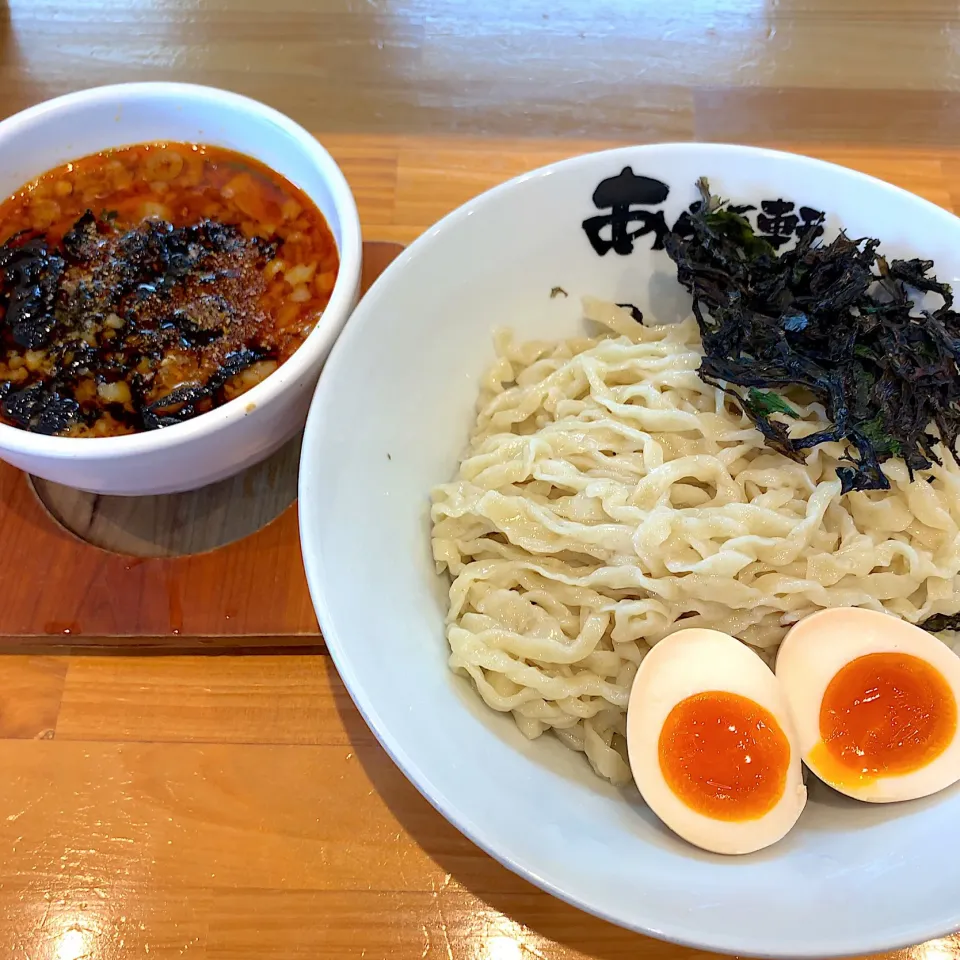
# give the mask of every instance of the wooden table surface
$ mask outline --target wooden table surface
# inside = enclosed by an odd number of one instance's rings
[[[265,99],[317,131],[341,163],[358,197],[366,238],[408,242],[442,214],[492,184],[547,161],[607,143],[689,137],[775,143],[874,173],[960,212],[960,152],[951,148],[959,131],[960,22],[955,1],[916,0],[680,0],[674,5],[633,0],[564,0],[494,4],[466,0],[0,0],[0,117],[56,93],[107,81],[180,78],[218,84]],[[449,826],[401,776],[360,719],[322,646],[290,653],[231,656],[8,655],[0,657],[0,947],[19,960],[102,958],[443,958],[449,960],[691,959],[695,952],[629,934],[555,900],[507,872]],[[129,513],[119,521],[168,550],[163,511],[149,507],[147,525]],[[921,960],[960,958],[960,938],[946,938],[897,954]]]

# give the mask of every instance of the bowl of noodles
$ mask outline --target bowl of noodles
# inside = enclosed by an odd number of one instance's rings
[[[882,415],[855,405],[891,395],[884,379],[829,373],[839,353],[821,330],[816,362],[776,352],[816,318],[827,289],[866,332],[841,355],[887,364],[874,339],[893,329],[895,308],[933,325],[944,350],[954,350],[946,299],[960,276],[960,221],[937,206],[869,177],[811,159],[746,147],[685,144],[626,148],[571,159],[508,182],[453,212],[403,253],[364,298],[324,370],[308,419],[301,464],[301,539],[309,583],[328,648],[356,704],[391,757],[438,810],[485,851],[544,890],[626,928],[700,948],[753,955],[808,957],[874,952],[917,942],[958,929],[960,866],[949,841],[960,813],[956,787],[903,803],[861,803],[807,775],[807,801],[794,827],[773,845],[738,858],[701,850],[667,830],[636,789],[625,724],[631,688],[649,652],[681,630],[729,633],[771,667],[791,627],[819,611],[850,607],[921,627],[949,653],[960,603],[960,467],[941,441],[953,429],[945,412],[931,434],[886,435]],[[740,244],[742,262],[793,256],[794,279],[817,257],[825,273],[807,283],[820,306],[784,310],[777,349],[758,346],[761,335],[736,313],[721,345],[717,315],[740,304],[716,269],[715,250],[685,247],[714,195],[726,198],[724,236]],[[917,387],[885,411],[890,431],[908,431]],[[859,282],[885,288],[871,300],[842,299]],[[950,397],[956,372],[941,365],[936,397]],[[933,357],[923,354],[916,369],[934,377]],[[786,304],[783,283],[768,298]]]

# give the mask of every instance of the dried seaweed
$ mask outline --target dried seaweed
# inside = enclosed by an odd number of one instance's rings
[[[960,631],[960,613],[955,614],[934,614],[918,625],[922,628],[932,632],[951,631]]]
[[[954,311],[952,289],[931,275],[931,260],[886,260],[878,253],[879,239],[853,239],[843,233],[830,243],[819,241],[824,217],[810,219],[794,247],[778,254],[767,241],[756,235],[742,211],[710,195],[708,182],[698,181],[702,201],[665,240],[665,248],[676,265],[679,282],[691,293],[705,353],[699,372],[703,380],[724,389],[760,430],[769,446],[798,461],[810,448],[830,440],[846,444],[848,464],[836,470],[844,491],[890,489],[880,465],[891,457],[902,457],[912,475],[940,462],[938,443],[954,456],[960,428],[960,314]],[[810,437],[791,438],[783,418],[797,415],[779,391],[796,386],[824,405],[830,424]],[[920,294],[937,294],[943,302],[935,311],[920,308]]]
[[[643,323],[643,314],[637,306],[628,302],[618,303],[617,306],[628,311],[635,322],[639,323]]]
[[[224,401],[226,381],[256,361],[276,358],[262,340],[269,328],[258,302],[264,285],[262,269],[277,252],[277,242],[246,238],[238,227],[208,220],[182,227],[152,219],[124,232],[115,225],[116,214],[105,211],[100,219],[87,210],[57,244],[44,235],[17,235],[0,246],[0,360],[6,375],[0,382],[0,418],[28,430],[53,435],[90,427],[106,412],[132,430],[154,429],[178,423]],[[129,402],[102,400],[100,390],[122,381],[129,387]]]
[[[36,349],[46,343],[55,324],[54,308],[59,284],[65,265],[63,258],[56,252],[50,250],[41,238],[32,238],[22,243],[7,242],[0,249],[0,272],[5,276],[6,298],[5,322],[15,343],[29,349]]]

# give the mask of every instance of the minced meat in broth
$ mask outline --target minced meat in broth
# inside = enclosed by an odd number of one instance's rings
[[[338,265],[335,245],[321,214],[301,192],[252,160],[228,151],[182,145],[142,145],[67,165],[42,177],[1,206],[0,210],[0,335],[0,420],[35,432],[72,436],[104,436],[173,425],[236,397],[268,375],[298,347],[328,302]]]

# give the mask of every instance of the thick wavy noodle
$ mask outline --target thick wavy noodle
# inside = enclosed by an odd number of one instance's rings
[[[770,658],[792,622],[823,606],[859,606],[888,612],[915,623],[935,613],[955,613],[960,561],[960,471],[951,456],[912,483],[901,460],[884,463],[891,491],[841,495],[835,469],[844,452],[840,444],[822,444],[798,464],[769,449],[748,419],[696,375],[702,348],[694,320],[666,326],[639,325],[618,307],[588,300],[585,312],[607,330],[598,338],[516,344],[509,333],[497,333],[497,361],[483,379],[477,423],[455,480],[433,491],[433,552],[438,565],[452,576],[447,634],[452,669],[467,674],[488,706],[511,714],[531,739],[550,729],[569,747],[584,752],[597,773],[618,785],[630,781],[624,740],[627,699],[637,667],[650,646],[680,627],[709,627],[732,633]],[[788,398],[801,416],[790,430],[811,433],[823,422],[824,409],[796,394]]]

